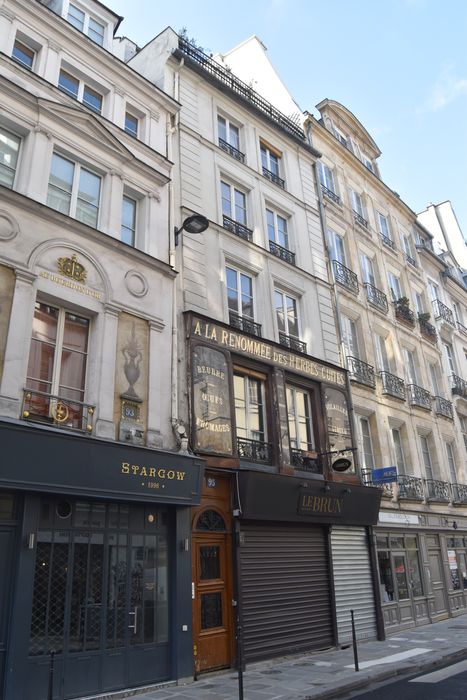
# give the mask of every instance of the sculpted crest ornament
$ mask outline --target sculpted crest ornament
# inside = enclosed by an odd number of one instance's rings
[[[70,258],[64,257],[59,258],[57,262],[60,273],[75,280],[75,281],[84,283],[86,280],[87,273],[83,265],[78,262],[75,253]]]

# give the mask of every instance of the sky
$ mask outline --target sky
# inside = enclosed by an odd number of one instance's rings
[[[104,4],[125,18],[117,31],[142,46],[169,25],[178,32],[185,26],[189,36],[208,53],[224,53],[255,33],[267,48],[270,61],[301,109],[318,116],[315,105],[325,98],[336,100],[348,108],[371,134],[382,152],[378,161],[382,178],[417,213],[430,204],[450,200],[464,235],[467,240],[467,0],[239,0],[223,5],[217,0],[164,0],[104,0]]]

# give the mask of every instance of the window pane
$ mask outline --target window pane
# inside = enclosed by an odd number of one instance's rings
[[[0,184],[9,187],[13,186],[14,177],[17,163],[20,139],[6,130],[0,130]]]
[[[236,425],[237,437],[247,437],[247,432],[246,409],[245,386],[245,381],[244,376],[234,375],[234,386],[235,408]]]
[[[290,297],[286,296],[287,312],[287,318],[288,334],[295,337],[299,337],[298,324],[298,320],[296,306],[296,300]]]
[[[63,340],[63,346],[71,350],[82,352],[87,352],[87,344],[88,336],[89,320],[85,318],[66,312],[65,317]]]
[[[278,215],[277,216],[278,241],[278,244],[285,248],[288,248],[288,242],[287,223],[286,219]]]
[[[390,602],[394,600],[394,590],[391,566],[391,562],[389,552],[385,551],[378,551],[378,558],[380,578],[381,598],[382,602],[385,603]]]
[[[125,117],[125,131],[131,135],[136,137],[138,133],[138,119],[132,115],[126,112]]]
[[[237,276],[237,272],[230,268],[226,268],[226,282],[227,286],[228,308],[234,312],[238,313],[238,297]]]
[[[121,240],[130,245],[134,245],[135,239],[135,228],[136,206],[136,202],[128,197],[124,197],[122,207]]]
[[[218,117],[218,134],[219,138],[227,142],[227,138],[226,121],[223,117],[219,116]]]
[[[59,77],[59,87],[77,100],[79,87],[79,82],[76,78],[65,71],[61,69]]]
[[[407,551],[407,562],[410,581],[413,596],[423,596],[423,591],[420,567],[418,556],[418,551],[415,549]]]
[[[78,195],[76,213],[76,218],[84,223],[94,227],[97,225],[98,211],[101,178],[82,168],[80,174]]]
[[[449,567],[451,576],[452,586],[454,590],[459,590],[461,587],[459,572],[458,563],[455,550],[448,549],[448,555]]]
[[[75,5],[70,4],[67,18],[69,23],[71,24],[81,31],[83,31],[85,14],[79,9]]]
[[[235,220],[241,224],[246,225],[246,199],[245,194],[235,189],[234,191],[235,209]]]
[[[211,545],[206,545],[204,546],[200,546],[199,550],[200,572],[200,580],[205,580],[220,579],[221,575],[220,556],[220,546]]]
[[[394,570],[398,595],[399,600],[404,600],[409,598],[409,591],[406,571],[405,562],[405,558],[402,556],[394,556]]]
[[[90,18],[89,21],[88,32],[88,36],[96,43],[102,46],[104,41],[104,33],[105,29],[104,26],[99,23],[92,18]]]
[[[12,58],[26,67],[30,69],[32,68],[35,54],[33,50],[17,40],[16,39],[13,49],[12,54]]]
[[[239,150],[239,129],[235,126],[231,124],[229,126],[229,142],[232,146],[238,150]]]
[[[268,236],[269,240],[275,242],[275,220],[273,211],[266,209],[267,222]]]
[[[246,275],[242,274],[240,276],[241,280],[242,310],[242,315],[253,319],[253,298],[252,283],[252,279]]]
[[[285,317],[284,310],[284,300],[282,292],[275,291],[275,298],[276,312],[278,327],[279,331],[286,333]]]
[[[90,108],[99,113],[101,112],[102,106],[102,96],[97,92],[91,88],[85,85],[83,93],[83,103]]]
[[[222,207],[222,211],[223,215],[227,216],[232,219],[231,204],[231,196],[230,192],[231,190],[230,185],[224,182],[221,182],[221,191]]]
[[[33,322],[32,335],[28,367],[27,373],[28,379],[27,383],[29,388],[50,393],[53,373],[58,317],[58,310],[42,303],[36,303],[35,312]]]

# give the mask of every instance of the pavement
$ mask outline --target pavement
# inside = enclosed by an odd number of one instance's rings
[[[375,683],[407,674],[432,670],[439,666],[467,658],[467,614],[439,622],[403,631],[388,637],[385,641],[370,641],[358,642],[359,671],[355,672],[353,646],[305,654],[249,664],[243,675],[243,700],[331,700],[367,687]],[[203,675],[197,680],[178,685],[172,682],[137,690],[128,690],[107,695],[93,696],[92,700],[113,700],[130,697],[140,700],[239,700],[238,672],[231,670]]]

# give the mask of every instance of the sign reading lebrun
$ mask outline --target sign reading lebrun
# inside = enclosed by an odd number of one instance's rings
[[[223,327],[220,325],[204,319],[192,317],[191,336],[200,340],[207,341],[234,352],[249,356],[309,377],[316,380],[325,382],[345,388],[346,382],[345,373],[338,368],[327,365],[307,356],[297,354],[280,349],[271,344],[260,339],[251,337]]]

